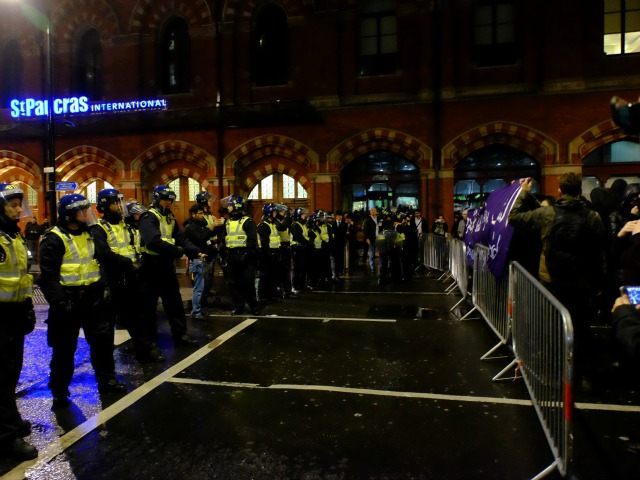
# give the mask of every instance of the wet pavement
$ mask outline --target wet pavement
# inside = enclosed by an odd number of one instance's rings
[[[25,365],[19,387],[19,408],[33,424],[32,443],[40,449],[39,460],[18,465],[0,459],[0,478],[69,479],[529,479],[554,460],[522,380],[492,383],[491,379],[510,359],[482,361],[478,358],[498,341],[482,320],[459,321],[447,311],[460,297],[443,294],[443,283],[424,277],[380,290],[373,277],[362,274],[347,279],[343,284],[267,306],[262,316],[230,317],[227,310],[211,309],[205,321],[190,322],[191,334],[201,342],[199,346],[174,349],[165,319],[160,319],[160,346],[167,358],[163,364],[141,365],[136,362],[127,341],[115,349],[118,371],[131,388],[127,395],[101,397],[97,391],[84,339],[79,342],[70,408],[53,413],[47,383],[50,351],[46,345],[46,306],[38,306],[38,327],[27,339]],[[593,392],[576,392],[574,464],[576,479],[640,479],[640,390],[624,369],[616,369]],[[561,478],[555,471],[548,478]]]

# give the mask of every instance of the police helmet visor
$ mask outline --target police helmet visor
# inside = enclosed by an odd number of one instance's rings
[[[97,220],[95,213],[90,202],[86,199],[79,199],[64,206],[64,211],[69,218],[77,223],[83,223],[89,226],[96,224]]]
[[[141,215],[142,214],[148,211],[148,209],[143,205],[137,202],[129,202],[126,206],[127,216]]]
[[[0,192],[0,204],[3,206],[5,215],[13,220],[17,220],[25,218],[32,217],[32,213],[28,201],[28,197],[22,188],[16,185],[6,185]]]

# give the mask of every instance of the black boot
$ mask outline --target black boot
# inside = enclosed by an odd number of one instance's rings
[[[21,438],[19,438],[2,445],[0,452],[2,456],[5,456],[17,460],[25,461],[37,458],[38,452],[36,448]]]

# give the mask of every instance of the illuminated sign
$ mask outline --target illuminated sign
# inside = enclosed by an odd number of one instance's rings
[[[66,116],[84,114],[115,113],[122,113],[138,111],[159,110],[163,110],[167,109],[167,103],[166,99],[153,99],[122,101],[110,101],[90,102],[87,96],[76,97],[58,98],[54,99],[52,103],[53,107],[52,111],[53,115],[62,115]],[[11,118],[24,119],[28,119],[48,116],[49,112],[49,101],[32,98],[25,99],[13,99],[10,103]]]

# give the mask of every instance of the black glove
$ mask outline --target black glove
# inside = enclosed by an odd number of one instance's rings
[[[26,335],[30,333],[35,329],[36,321],[36,317],[35,312],[33,308],[27,310],[25,314],[23,326],[23,333]]]
[[[176,258],[181,258],[184,254],[184,249],[182,247],[178,246],[176,248]]]

